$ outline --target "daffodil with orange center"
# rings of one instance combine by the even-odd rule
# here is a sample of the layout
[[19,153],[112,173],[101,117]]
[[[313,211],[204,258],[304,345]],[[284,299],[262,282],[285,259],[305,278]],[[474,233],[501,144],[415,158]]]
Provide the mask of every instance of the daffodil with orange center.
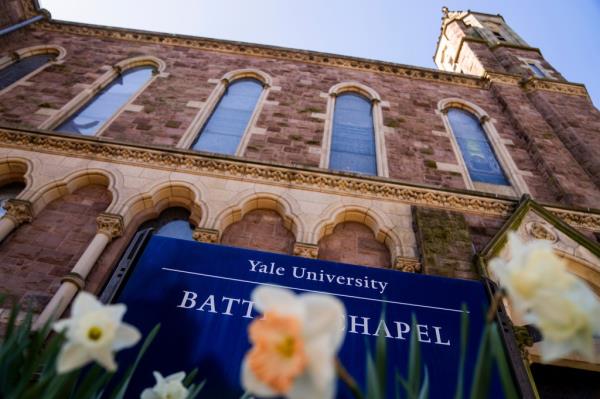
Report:
[[313,293],[298,295],[287,289],[264,286],[260,286],[252,292],[253,307],[263,314],[262,318],[255,319],[249,326],[249,337],[252,347],[245,356],[242,368],[242,384],[247,391],[259,397],[284,396],[289,399],[304,399],[308,398],[331,399],[335,397],[336,378],[335,369],[335,357],[343,342],[345,321],[345,310],[341,302],[333,296]]

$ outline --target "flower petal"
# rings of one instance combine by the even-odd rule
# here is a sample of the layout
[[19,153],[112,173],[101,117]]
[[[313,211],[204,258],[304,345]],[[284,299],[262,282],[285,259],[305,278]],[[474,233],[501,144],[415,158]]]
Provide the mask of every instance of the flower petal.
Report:
[[99,348],[98,350],[90,352],[90,356],[102,366],[109,371],[116,371],[117,365],[114,359],[113,352],[108,348]]
[[242,363],[242,373],[241,377],[242,381],[242,385],[246,391],[260,397],[276,397],[279,395],[273,391],[268,387],[256,378],[256,377],[249,368],[246,355]]
[[57,361],[56,368],[58,373],[61,374],[69,372],[78,368],[86,364],[92,360],[91,356],[87,352],[82,346],[75,344],[67,342],[62,348],[58,356]]
[[56,321],[53,325],[53,329],[55,332],[59,332],[59,333],[69,329],[71,325],[71,319],[63,319]]
[[286,396],[287,399],[309,399],[307,398],[316,399],[334,399],[336,387],[335,384],[329,384],[322,388],[317,386],[312,379],[306,373],[297,379],[296,380],[291,390]]
[[117,323],[121,322],[122,318],[125,313],[127,308],[125,304],[113,304],[115,305],[111,305],[105,306],[103,310],[111,320]]
[[173,381],[177,381],[181,382],[185,379],[186,373],[182,371],[175,373],[165,377],[165,380],[168,382]]
[[309,316],[304,323],[304,335],[308,341],[313,337],[327,336],[329,340],[327,344],[331,347],[331,351],[335,352],[339,349],[343,342],[345,335],[346,314],[345,307],[339,299],[333,296],[320,294],[304,294],[300,296],[300,300],[303,304]]
[[153,390],[152,388],[146,388],[142,393],[140,397],[140,399],[161,399]]
[[328,392],[329,390],[328,386],[335,385],[336,381],[335,360],[334,361],[336,350],[332,346],[329,337],[323,336],[318,339],[314,339],[306,344],[306,352],[308,356],[308,366],[307,370],[308,376],[319,391]]
[[112,348],[116,351],[133,346],[140,340],[141,336],[140,332],[134,327],[130,325],[122,323],[118,328],[115,333],[114,342],[113,340]]
[[71,318],[78,318],[82,315],[99,309],[103,306],[100,301],[97,300],[95,296],[90,293],[83,291],[81,291],[74,300],[71,312]]
[[292,291],[287,289],[269,286],[260,286],[252,291],[252,299],[255,309],[261,313],[274,312],[297,317],[301,321],[303,321],[305,316],[305,311],[300,301]]

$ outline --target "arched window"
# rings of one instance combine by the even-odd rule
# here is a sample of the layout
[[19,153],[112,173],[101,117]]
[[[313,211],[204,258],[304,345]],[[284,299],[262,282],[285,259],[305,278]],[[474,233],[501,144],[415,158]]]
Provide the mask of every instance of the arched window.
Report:
[[57,131],[70,132],[86,135],[95,135],[102,126],[137,92],[150,80],[155,69],[149,66],[143,66],[130,69],[124,72],[116,78],[77,112],[56,128]]
[[210,117],[202,129],[196,141],[192,147],[195,150],[212,152],[232,155],[236,153],[242,137],[247,128],[256,106],[258,100],[263,90],[263,85],[260,81],[250,78],[245,78],[236,80],[229,85]]
[[22,58],[15,62],[0,70],[0,90],[5,88],[16,82],[42,66],[56,58],[55,54],[46,53],[44,54],[39,54]]
[[371,102],[363,96],[352,92],[346,92],[336,96],[333,120],[329,168],[333,170],[357,172],[372,175],[377,175],[377,162],[372,109]]
[[473,182],[478,182],[509,186],[510,184],[503,171],[483,129],[479,120],[471,113],[461,109],[455,108],[450,108],[447,113],[448,118],[451,128],[459,147],[470,177]]
[[140,231],[150,227],[155,229],[155,235],[193,241],[193,233],[194,227],[189,220],[190,214],[188,210],[183,208],[175,207],[163,211],[158,218],[149,221],[143,224],[139,229]]

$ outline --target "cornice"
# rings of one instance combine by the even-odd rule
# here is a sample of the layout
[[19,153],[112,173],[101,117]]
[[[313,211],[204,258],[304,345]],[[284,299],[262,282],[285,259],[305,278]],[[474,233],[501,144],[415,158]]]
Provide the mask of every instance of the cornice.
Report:
[[570,95],[589,97],[586,89],[583,84],[560,82],[552,80],[531,77],[526,80],[522,81],[521,85],[525,92],[531,92],[539,90],[547,91]]
[[[277,165],[189,151],[102,141],[100,138],[66,135],[53,132],[35,131],[0,127],[0,146],[111,162],[129,164],[141,167],[164,169],[231,179],[240,179],[264,184],[281,185],[301,189],[332,193],[342,195],[353,195],[383,200],[391,200],[413,205],[435,207],[491,216],[507,216],[512,214],[518,203],[515,199],[463,190],[451,190],[407,184],[389,179],[365,177],[293,167],[285,167]],[[554,207],[549,210],[574,227],[583,228],[600,231],[600,213]]]
[[129,29],[52,20],[38,22],[35,27],[47,31],[104,38],[184,47],[217,52],[250,56],[271,58],[357,70],[368,72],[388,74],[406,78],[458,85],[476,88],[481,88],[486,84],[478,77],[426,68],[354,57],[303,50],[206,38]]

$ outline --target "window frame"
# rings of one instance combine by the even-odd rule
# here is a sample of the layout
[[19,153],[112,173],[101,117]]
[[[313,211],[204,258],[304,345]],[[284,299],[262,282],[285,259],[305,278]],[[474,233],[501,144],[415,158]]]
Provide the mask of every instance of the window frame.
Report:
[[330,170],[330,163],[331,147],[333,135],[333,123],[336,99],[340,95],[346,93],[355,93],[361,95],[372,103],[371,109],[372,115],[375,146],[376,168],[376,174],[372,176],[385,177],[389,177],[389,172],[387,154],[385,143],[381,98],[376,91],[367,86],[357,82],[343,82],[331,87],[327,96],[327,106],[326,110],[324,132],[321,150],[320,168],[327,169],[333,172],[342,173],[353,173],[362,174],[359,172],[352,172],[336,171]]
[[243,156],[250,139],[252,133],[256,128],[256,124],[270,92],[273,88],[272,83],[272,79],[269,75],[262,71],[257,69],[241,69],[228,72],[219,80],[209,79],[208,83],[217,84],[201,107],[176,146],[176,148],[184,149],[188,149],[193,151],[202,152],[201,150],[193,150],[192,147],[201,133],[209,119],[216,109],[230,84],[242,79],[254,79],[263,84],[263,89],[257,100],[254,110],[242,135],[234,156]]

